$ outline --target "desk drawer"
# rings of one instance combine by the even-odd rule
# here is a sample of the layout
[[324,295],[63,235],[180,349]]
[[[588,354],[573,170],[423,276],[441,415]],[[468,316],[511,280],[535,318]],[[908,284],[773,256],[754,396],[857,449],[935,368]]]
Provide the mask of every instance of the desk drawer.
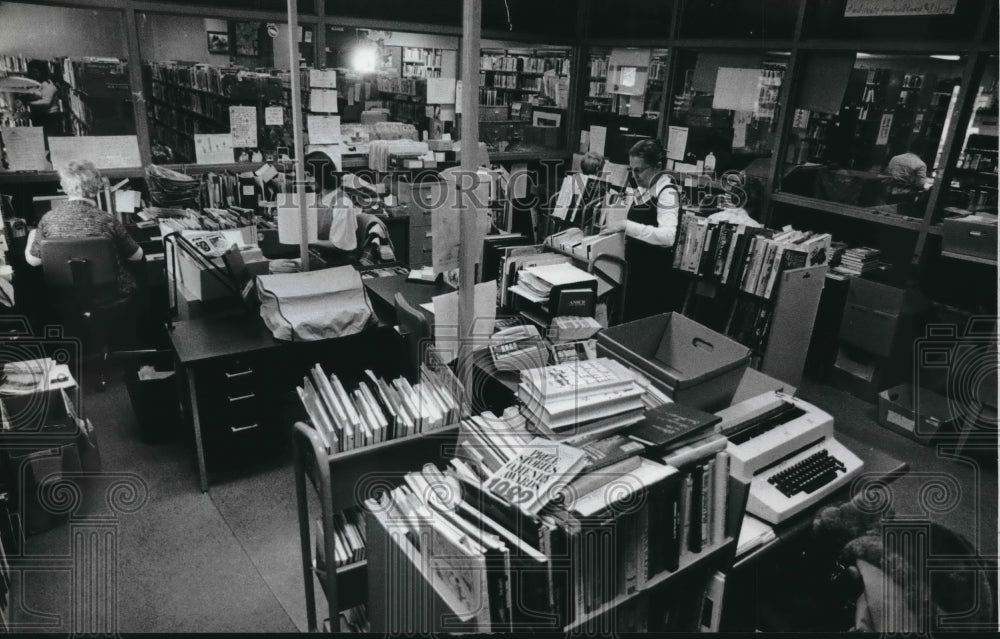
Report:
[[199,370],[195,381],[198,385],[199,398],[200,402],[203,394],[208,396],[203,399],[208,400],[210,396],[240,396],[264,388],[262,362],[248,358],[226,360],[223,364]]

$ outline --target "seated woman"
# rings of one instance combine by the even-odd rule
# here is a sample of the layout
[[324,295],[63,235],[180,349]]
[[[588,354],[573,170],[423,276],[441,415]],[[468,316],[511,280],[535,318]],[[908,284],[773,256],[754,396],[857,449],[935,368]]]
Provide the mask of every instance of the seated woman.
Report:
[[113,240],[118,260],[118,293],[122,296],[130,296],[135,292],[137,285],[135,278],[125,266],[126,261],[137,262],[143,260],[143,252],[119,220],[97,207],[97,195],[102,185],[100,174],[91,162],[72,162],[59,171],[61,187],[68,196],[67,201],[56,200],[51,210],[42,217],[36,230],[31,231],[27,241],[25,259],[29,265],[38,266],[42,265],[41,241],[47,239],[66,239],[88,237],[106,237]]
[[340,173],[327,154],[320,152],[312,152],[305,157],[306,168],[311,170],[315,183],[316,202],[315,206],[320,209],[318,220],[318,241],[312,243],[320,252],[329,265],[339,265],[351,262],[358,247],[357,238],[357,208],[346,192],[341,188]]

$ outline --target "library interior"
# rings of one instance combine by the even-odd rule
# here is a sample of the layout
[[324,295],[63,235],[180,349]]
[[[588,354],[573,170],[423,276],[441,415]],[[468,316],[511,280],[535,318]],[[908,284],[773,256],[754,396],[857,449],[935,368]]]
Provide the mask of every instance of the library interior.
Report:
[[535,0],[14,0],[0,5],[0,633],[250,632],[467,633],[764,632],[992,633],[998,631],[998,3],[993,0]]

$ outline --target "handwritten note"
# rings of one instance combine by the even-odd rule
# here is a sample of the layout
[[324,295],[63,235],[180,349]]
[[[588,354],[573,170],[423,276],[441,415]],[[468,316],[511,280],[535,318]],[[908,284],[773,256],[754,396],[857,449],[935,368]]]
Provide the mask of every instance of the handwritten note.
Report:
[[954,14],[958,0],[847,0],[844,13],[844,17],[867,17]]
[[133,136],[97,136],[75,137],[53,137],[49,139],[49,146],[53,168],[57,170],[72,161],[91,161],[98,168],[126,168],[142,166],[137,139]]
[[336,70],[330,70],[310,69],[309,74],[309,83],[311,89],[322,88],[333,89],[337,89],[336,78]]
[[1,127],[0,133],[6,153],[9,170],[16,171],[46,170],[50,167],[45,157],[44,132],[42,127]]
[[307,116],[307,128],[310,144],[339,144],[341,140],[340,116],[311,115],[311,114]]
[[284,124],[283,109],[281,106],[265,107],[265,125],[270,126],[280,126]]
[[257,129],[257,109],[253,106],[230,106],[229,109],[231,134],[234,147],[249,147],[254,148],[258,146]]
[[318,113],[338,113],[337,96],[337,91],[326,89],[314,89],[310,91],[310,103],[309,110]]
[[221,134],[194,134],[196,161],[199,164],[233,163],[234,159],[232,134],[228,133]]
[[453,78],[427,78],[427,104],[455,104],[456,96],[456,80]]
[[688,132],[687,127],[669,126],[666,154],[667,158],[681,161],[685,157]]

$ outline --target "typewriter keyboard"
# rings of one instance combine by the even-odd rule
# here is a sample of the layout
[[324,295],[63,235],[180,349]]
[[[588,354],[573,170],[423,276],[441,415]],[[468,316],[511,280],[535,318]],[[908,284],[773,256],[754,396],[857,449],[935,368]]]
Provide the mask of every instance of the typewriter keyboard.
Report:
[[837,478],[839,472],[847,472],[845,464],[832,455],[824,448],[812,455],[770,477],[767,481],[775,486],[781,493],[788,497],[801,493],[810,494],[829,483]]

